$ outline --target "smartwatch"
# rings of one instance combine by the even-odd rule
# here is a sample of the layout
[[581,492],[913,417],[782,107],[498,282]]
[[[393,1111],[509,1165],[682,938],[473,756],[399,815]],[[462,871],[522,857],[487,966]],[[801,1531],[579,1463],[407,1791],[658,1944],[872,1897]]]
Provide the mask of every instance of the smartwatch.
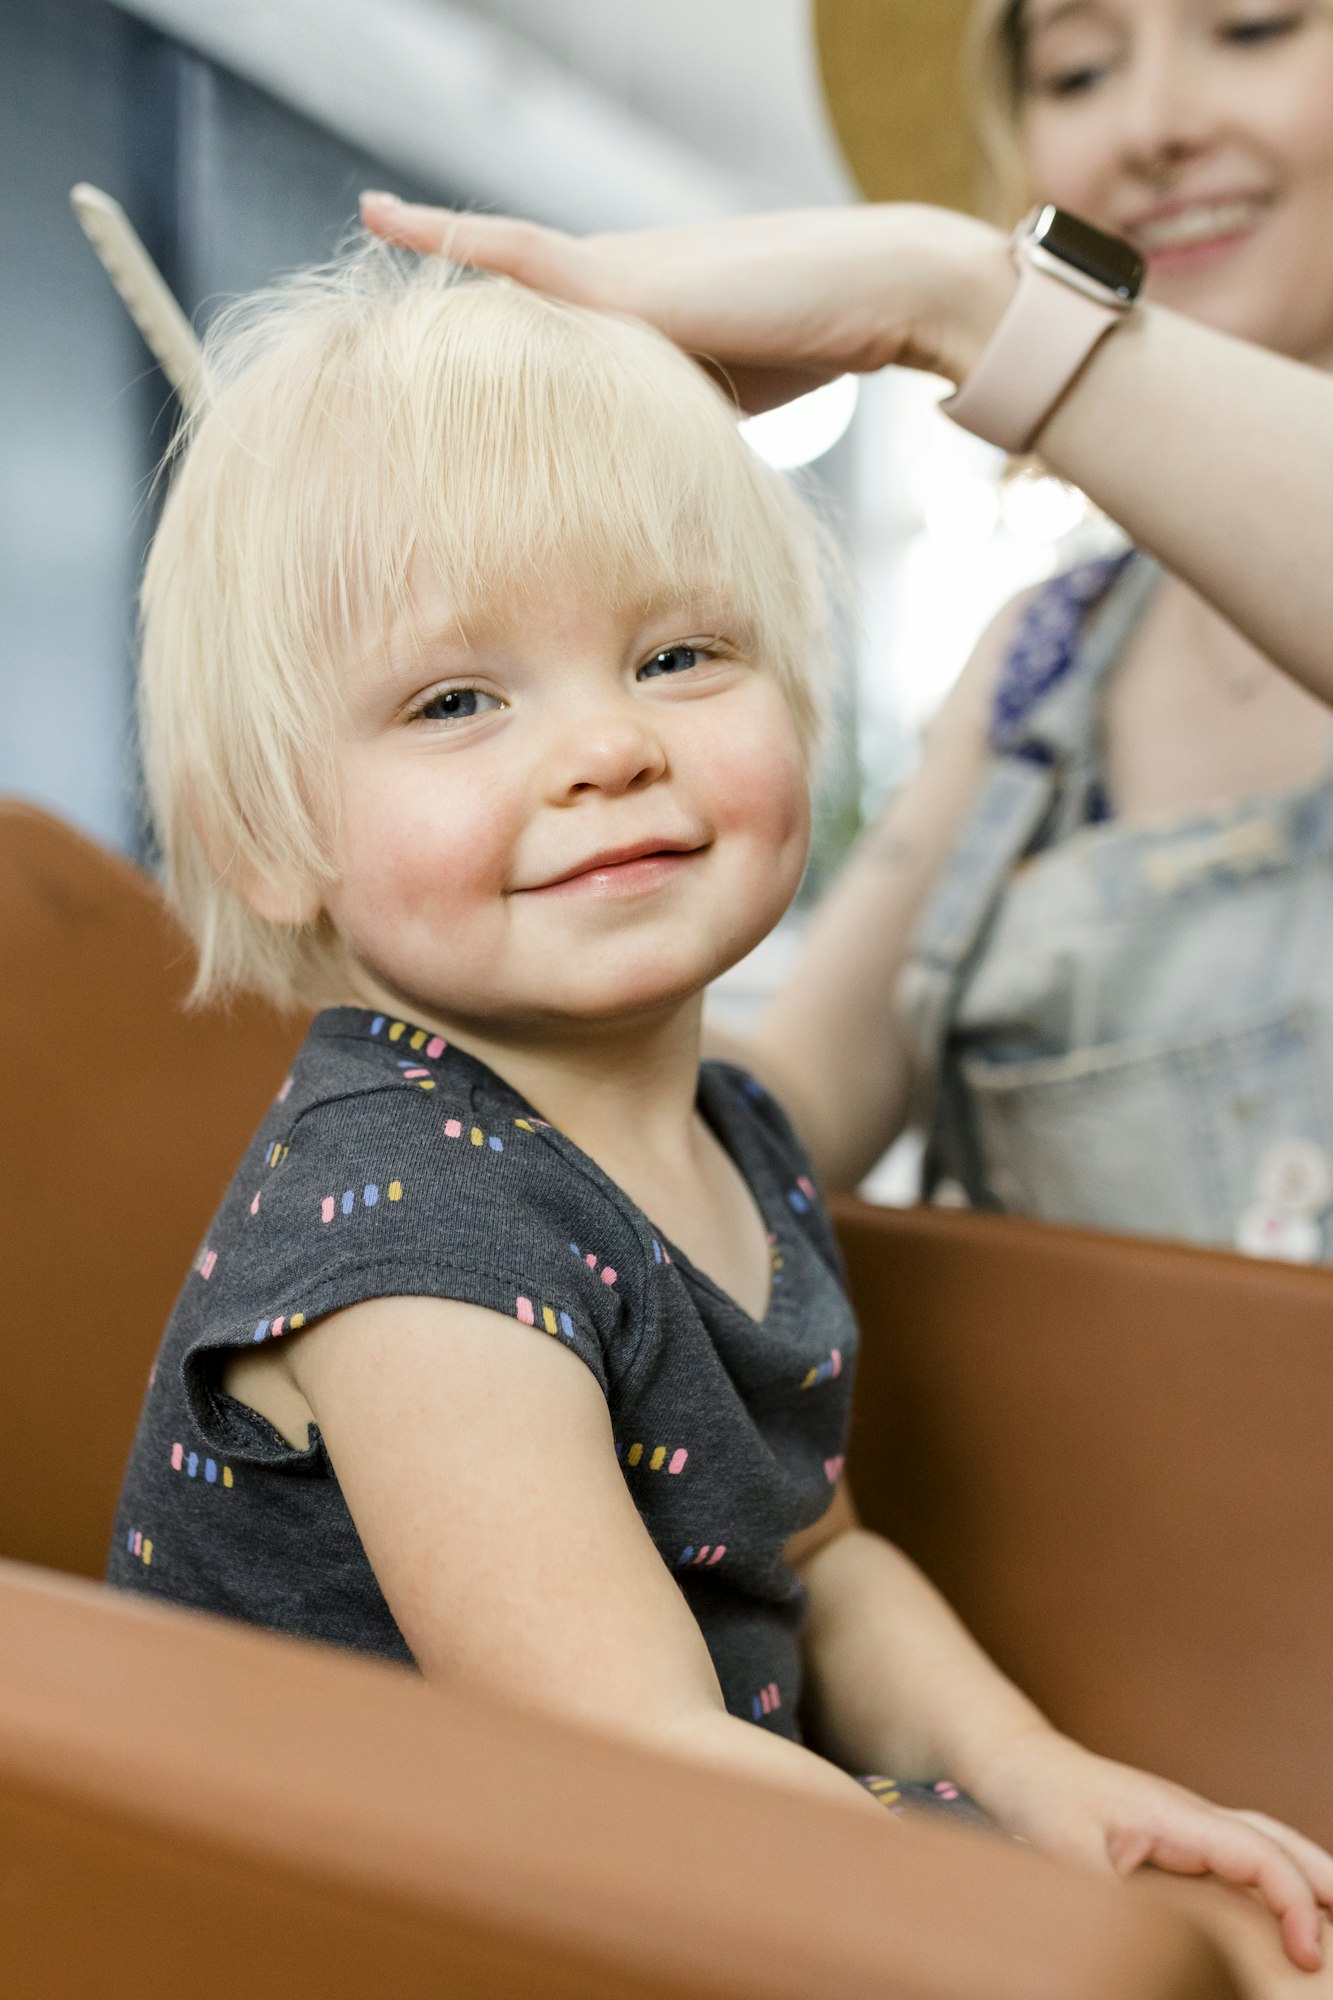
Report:
[[964,383],[939,406],[959,425],[1011,453],[1025,453],[1097,344],[1130,311],[1140,293],[1146,269],[1144,260],[1129,242],[1102,231],[1049,203],[1037,206],[1013,234],[1012,246],[1020,277],[1014,297]]

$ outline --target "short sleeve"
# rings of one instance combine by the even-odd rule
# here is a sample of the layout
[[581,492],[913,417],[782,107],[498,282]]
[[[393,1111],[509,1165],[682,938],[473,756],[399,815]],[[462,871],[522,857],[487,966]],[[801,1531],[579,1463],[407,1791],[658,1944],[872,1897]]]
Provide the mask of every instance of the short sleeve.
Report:
[[[642,1258],[629,1222],[562,1153],[559,1137],[468,1083],[436,1076],[429,1095],[405,1081],[375,1086],[295,1109],[291,1124],[262,1132],[234,1184],[189,1282],[196,1288],[191,1335],[183,1354],[184,1385],[192,1413],[206,1439],[235,1445],[236,1406],[217,1387],[225,1352],[280,1340],[342,1308],[377,1297],[412,1295],[464,1301],[515,1319],[576,1353],[608,1394],[612,1361],[625,1351]],[[255,1446],[260,1457],[285,1456],[276,1434]]]

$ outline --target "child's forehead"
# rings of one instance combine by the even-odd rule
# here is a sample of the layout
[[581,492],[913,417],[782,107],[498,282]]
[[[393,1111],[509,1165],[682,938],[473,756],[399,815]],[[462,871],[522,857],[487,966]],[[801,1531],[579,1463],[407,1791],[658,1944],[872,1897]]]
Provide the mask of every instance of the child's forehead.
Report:
[[682,638],[735,628],[745,622],[739,595],[708,575],[685,576],[667,583],[659,579],[608,581],[573,568],[536,579],[515,579],[488,592],[464,596],[435,571],[412,579],[400,604],[387,608],[367,651],[393,665],[413,663],[444,650],[474,652],[497,646],[521,648],[525,640],[561,629],[618,633],[627,639],[680,623]]

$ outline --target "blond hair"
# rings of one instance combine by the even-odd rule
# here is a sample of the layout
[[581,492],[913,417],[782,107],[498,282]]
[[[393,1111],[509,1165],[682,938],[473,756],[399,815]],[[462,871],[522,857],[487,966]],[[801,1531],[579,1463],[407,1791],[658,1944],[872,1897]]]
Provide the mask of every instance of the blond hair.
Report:
[[1016,222],[1034,197],[1023,146],[1022,20],[1024,0],[976,0],[968,26],[964,58],[974,130],[981,154],[983,171],[983,206],[992,219],[1006,228]]
[[461,275],[437,259],[411,260],[372,244],[227,310],[206,341],[205,399],[174,449],[179,461],[146,569],[142,595],[141,731],[147,791],[171,897],[198,949],[197,1001],[249,989],[282,1004],[318,1005],[341,994],[339,945],[326,919],[275,921],[258,914],[246,890],[263,883],[268,903],[332,879],[336,846],[335,745],[347,662],[411,612],[414,585],[438,580],[460,625],[485,605],[534,593],[551,574],[572,575],[619,605],[653,606],[703,594],[717,598],[782,688],[808,756],[818,738],[828,541],[790,481],[761,462],[738,435],[735,409],[694,363],[646,325],[554,301],[503,280]]
[[1022,0],[977,0],[970,18],[963,54],[974,130],[981,156],[983,207],[992,220],[1007,228],[1019,218],[1030,198],[1030,184],[1022,138],[1021,35]]

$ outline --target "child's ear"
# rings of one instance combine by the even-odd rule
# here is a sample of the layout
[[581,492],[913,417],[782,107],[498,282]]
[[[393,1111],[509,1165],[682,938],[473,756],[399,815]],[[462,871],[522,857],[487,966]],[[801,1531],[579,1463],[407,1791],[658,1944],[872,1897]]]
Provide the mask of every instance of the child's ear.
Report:
[[248,868],[234,866],[229,874],[229,885],[256,915],[277,926],[295,929],[306,927],[317,919],[322,909],[322,900],[312,883],[294,880],[278,882],[262,876]]
[[284,928],[299,929],[316,921],[322,909],[322,900],[317,884],[294,870],[289,873],[266,873],[233,847],[223,852],[207,828],[194,818],[194,831],[220,882],[262,920]]

